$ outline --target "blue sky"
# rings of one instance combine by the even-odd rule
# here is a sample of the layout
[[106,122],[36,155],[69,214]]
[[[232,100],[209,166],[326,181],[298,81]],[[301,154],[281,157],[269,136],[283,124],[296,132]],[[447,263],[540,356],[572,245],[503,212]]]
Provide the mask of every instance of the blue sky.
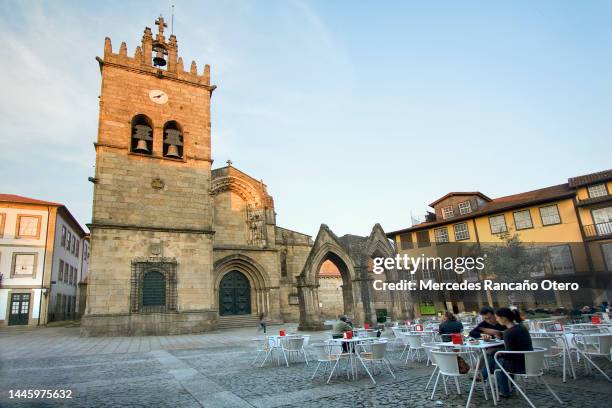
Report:
[[[174,29],[184,61],[211,64],[212,82],[219,86],[213,95],[212,144],[215,168],[230,158],[236,167],[265,182],[275,200],[278,225],[312,234],[325,222],[337,233],[367,234],[377,221],[388,231],[410,226],[410,212],[421,217],[430,202],[450,191],[480,191],[492,198],[562,183],[569,177],[612,168],[612,1],[419,2],[279,1],[177,1]],[[0,100],[0,191],[64,202],[83,225],[91,220],[92,185],[86,181],[93,173],[100,74],[94,56],[101,55],[105,36],[110,36],[116,49],[125,40],[131,55],[140,41],[145,26],[151,26],[160,12],[168,17],[171,1],[50,2],[1,2],[4,53],[0,61],[2,96]]]

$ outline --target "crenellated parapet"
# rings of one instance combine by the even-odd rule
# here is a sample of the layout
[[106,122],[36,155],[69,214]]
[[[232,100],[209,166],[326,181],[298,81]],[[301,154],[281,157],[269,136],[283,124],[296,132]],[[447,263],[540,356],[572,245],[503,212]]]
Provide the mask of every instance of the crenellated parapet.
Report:
[[164,34],[164,29],[167,25],[161,16],[154,22],[158,27],[158,33],[154,36],[150,27],[146,27],[143,34],[141,45],[137,46],[132,56],[128,55],[126,42],[121,43],[118,52],[114,53],[110,37],[105,38],[103,58],[97,58],[102,68],[104,64],[114,65],[150,73],[159,77],[175,79],[201,85],[215,89],[210,86],[210,67],[207,63],[199,73],[196,62],[192,61],[188,70],[185,70],[183,60],[178,54],[178,43],[175,35],[171,34],[167,40]]

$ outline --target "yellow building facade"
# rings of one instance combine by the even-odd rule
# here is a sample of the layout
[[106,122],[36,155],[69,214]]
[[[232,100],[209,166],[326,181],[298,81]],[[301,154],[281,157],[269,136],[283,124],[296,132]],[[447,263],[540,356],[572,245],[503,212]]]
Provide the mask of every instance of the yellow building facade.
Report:
[[[524,308],[577,308],[612,300],[612,201],[612,169],[601,172],[570,178],[566,183],[504,197],[492,199],[479,192],[451,192],[430,204],[433,211],[428,213],[424,222],[386,234],[395,242],[399,253],[414,257],[423,256],[454,256],[465,255],[468,248],[502,245],[511,237],[517,237],[522,245],[539,248],[546,254],[541,268],[531,274],[533,281],[545,279],[567,282],[577,282],[580,286],[579,291],[535,291],[510,294],[499,292],[441,292],[427,291],[415,292],[415,314],[420,315],[449,310],[456,312],[476,310],[483,305],[502,306],[512,301]],[[478,279],[474,276],[459,276],[441,271],[420,270],[414,278],[438,281]]]

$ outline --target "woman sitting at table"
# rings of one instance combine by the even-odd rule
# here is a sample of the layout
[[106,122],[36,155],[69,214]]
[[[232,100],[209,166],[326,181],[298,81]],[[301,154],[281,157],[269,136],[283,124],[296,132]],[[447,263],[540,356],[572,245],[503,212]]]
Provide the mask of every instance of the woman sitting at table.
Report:
[[451,311],[446,311],[442,318],[442,322],[439,326],[439,333],[441,336],[443,342],[451,341],[451,337],[450,334],[459,333],[463,332],[463,326],[461,322],[457,321],[456,317]]
[[[531,338],[529,332],[525,326],[521,323],[522,319],[518,310],[514,310],[505,307],[497,310],[495,314],[498,322],[506,328],[503,332],[504,347],[506,351],[533,351]],[[514,355],[507,354],[499,356],[498,360],[508,373],[525,373],[525,364],[524,355]],[[499,371],[496,376],[497,383],[499,388],[501,397],[510,397],[510,387],[508,379],[503,372]],[[485,370],[482,375],[486,378],[488,373]]]

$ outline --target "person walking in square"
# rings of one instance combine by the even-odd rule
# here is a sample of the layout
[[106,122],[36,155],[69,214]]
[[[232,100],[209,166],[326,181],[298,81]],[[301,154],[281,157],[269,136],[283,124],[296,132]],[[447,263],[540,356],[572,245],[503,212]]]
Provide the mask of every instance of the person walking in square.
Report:
[[257,332],[258,334],[262,329],[263,331],[263,333],[266,334],[267,324],[263,313],[260,313],[259,318],[259,320]]

